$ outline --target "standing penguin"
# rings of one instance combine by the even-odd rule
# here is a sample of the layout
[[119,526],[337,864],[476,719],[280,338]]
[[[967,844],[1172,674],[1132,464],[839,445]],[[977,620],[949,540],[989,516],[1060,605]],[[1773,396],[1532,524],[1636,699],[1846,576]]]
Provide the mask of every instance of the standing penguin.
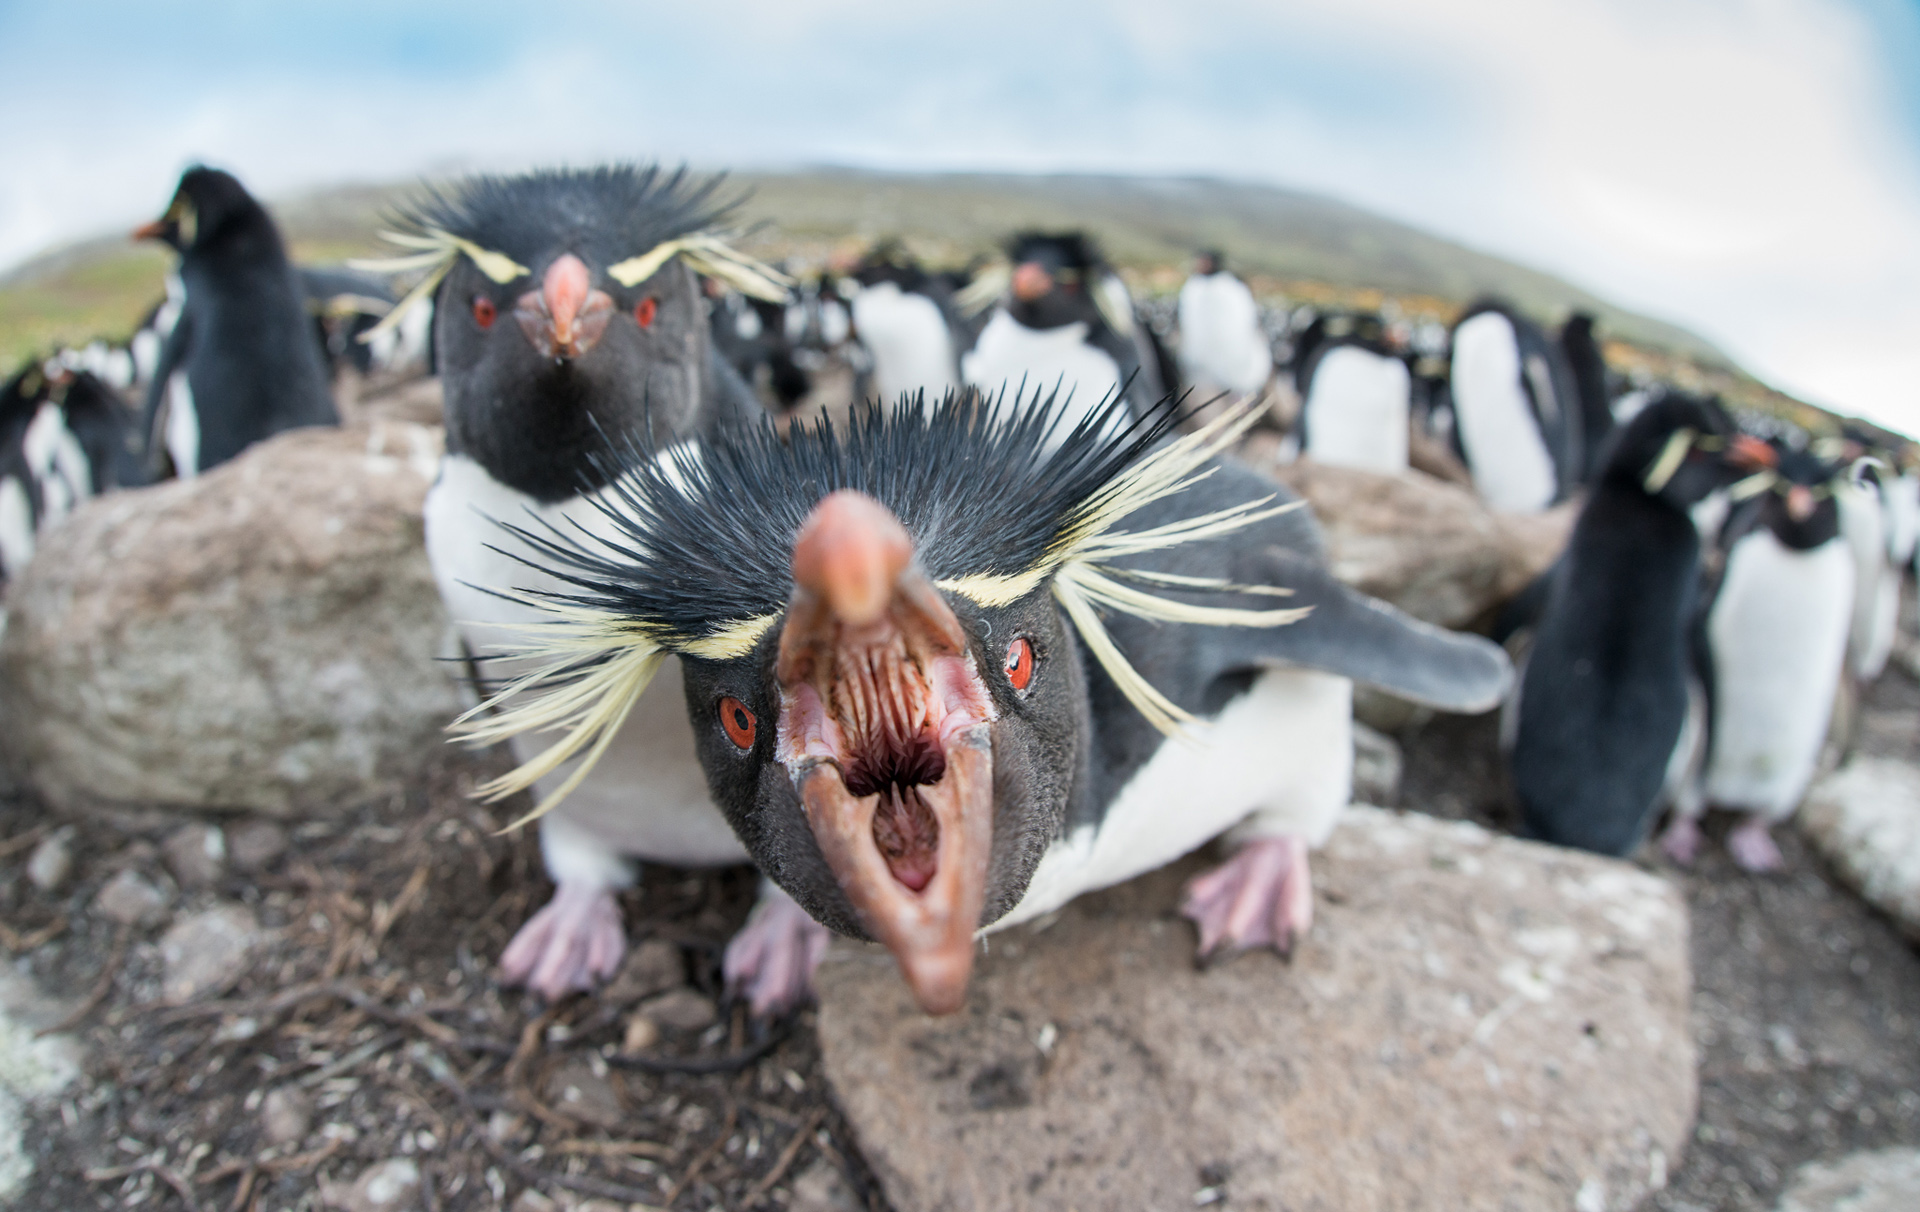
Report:
[[1700,794],[1683,799],[1661,843],[1672,859],[1691,863],[1701,842],[1696,817],[1703,803],[1745,814],[1727,838],[1728,851],[1740,867],[1755,872],[1776,869],[1782,860],[1768,830],[1796,810],[1816,770],[1845,660],[1854,594],[1855,565],[1841,532],[1835,490],[1846,470],[1805,450],[1794,450],[1777,441],[1770,444],[1774,464],[1734,486],[1736,496],[1752,498],[1728,519],[1723,534],[1724,566],[1705,618],[1705,632],[1710,668],[1711,719],[1708,757]]
[[1318,526],[1281,487],[1216,457],[1253,422],[1245,406],[1169,443],[1170,405],[1129,426],[1124,401],[1112,400],[1057,439],[1065,404],[1033,398],[1001,413],[968,394],[858,413],[844,434],[824,425],[777,434],[764,425],[677,450],[635,449],[623,464],[611,541],[547,533],[538,560],[564,584],[538,637],[556,687],[524,681],[473,732],[494,737],[536,727],[571,729],[535,767],[508,778],[503,790],[601,740],[668,653],[681,656],[689,715],[714,797],[763,872],[832,929],[888,945],[925,1010],[950,1013],[963,1002],[977,930],[1033,919],[1079,894],[1157,867],[1231,829],[1243,845],[1227,863],[1190,884],[1184,911],[1200,923],[1201,948],[1294,944],[1311,922],[1307,848],[1325,839],[1350,792],[1350,677],[1450,710],[1486,710],[1506,691],[1512,670],[1485,639],[1441,631],[1344,587],[1326,570]]
[[[368,268],[427,270],[426,277],[382,324],[397,325],[416,302],[435,295],[435,343],[445,390],[447,452],[424,509],[428,554],[444,600],[487,680],[514,677],[513,661],[497,654],[539,611],[490,590],[530,584],[527,554],[498,523],[605,531],[610,476],[594,455],[611,443],[707,436],[765,414],[752,392],[713,347],[695,271],[743,292],[780,300],[787,292],[780,276],[734,252],[708,231],[733,205],[715,197],[719,184],[652,167],[624,166],[471,178],[404,214],[396,241],[420,252]],[[635,857],[688,866],[736,864],[746,856],[709,799],[684,715],[675,665],[636,706],[593,773],[543,770],[542,794],[567,786],[574,794],[541,824],[542,851],[557,894],[519,930],[500,960],[504,977],[553,998],[613,974],[626,942],[615,893],[636,878]],[[803,914],[779,897],[735,946],[762,949],[770,965],[819,945]],[[763,1005],[784,1004],[784,987],[761,995],[754,964],[742,977]]]
[[1012,399],[1024,387],[1049,390],[1059,386],[1063,398],[1070,398],[1072,420],[1098,409],[1106,394],[1125,388],[1137,414],[1162,395],[1159,367],[1124,283],[1105,261],[1093,239],[1083,233],[1022,232],[1009,243],[1010,279],[984,273],[963,295],[963,302],[978,303],[998,299],[1003,282],[1008,294],[960,362],[964,383]]
[[851,276],[861,289],[851,299],[853,329],[873,360],[867,395],[889,401],[921,391],[932,402],[959,385],[952,288],[945,279],[928,274],[897,242],[884,242],[871,250]]
[[1581,470],[1581,478],[1586,481],[1600,474],[1606,441],[1615,424],[1611,378],[1595,333],[1596,320],[1590,313],[1576,312],[1561,326],[1559,349],[1577,399],[1585,464]]
[[186,479],[226,461],[253,443],[292,427],[339,424],[319,348],[313,336],[302,289],[269,216],[232,175],[198,165],[185,173],[164,216],[136,230],[135,237],[161,240],[179,250],[183,307],[164,345],[150,383],[143,425],[151,455],[164,452],[177,475]]
[[1205,396],[1224,391],[1242,395],[1261,391],[1274,371],[1272,349],[1261,326],[1257,304],[1248,286],[1226,268],[1223,252],[1208,249],[1196,256],[1193,273],[1183,285],[1178,297],[1179,362],[1186,382]]
[[1889,533],[1892,509],[1888,489],[1892,477],[1868,465],[1858,480],[1836,486],[1841,531],[1854,562],[1855,580],[1852,621],[1848,641],[1848,667],[1860,683],[1874,682],[1885,669],[1896,637],[1900,582],[1899,566],[1891,563],[1892,537]]
[[1584,479],[1583,423],[1578,397],[1560,353],[1533,323],[1503,304],[1485,301],[1470,308],[1453,328],[1450,385],[1456,438],[1477,490],[1492,508],[1512,512],[1539,512],[1560,500]]
[[1318,341],[1295,376],[1303,386],[1303,402],[1296,427],[1301,453],[1320,463],[1392,474],[1408,469],[1413,384],[1406,362],[1373,342],[1351,335]]
[[86,370],[70,371],[56,358],[29,364],[0,387],[0,584],[16,578],[35,553],[39,532],[68,515],[81,502],[103,492],[140,483],[141,462],[133,415],[120,394]]
[[1703,720],[1689,730],[1690,631],[1698,608],[1701,543],[1688,511],[1730,478],[1731,465],[1753,470],[1765,444],[1734,437],[1734,424],[1717,402],[1672,392],[1642,411],[1617,437],[1575,525],[1566,553],[1549,574],[1545,607],[1521,675],[1510,767],[1526,824],[1534,836],[1552,842],[1624,857],[1641,842],[1675,763],[1684,766]]

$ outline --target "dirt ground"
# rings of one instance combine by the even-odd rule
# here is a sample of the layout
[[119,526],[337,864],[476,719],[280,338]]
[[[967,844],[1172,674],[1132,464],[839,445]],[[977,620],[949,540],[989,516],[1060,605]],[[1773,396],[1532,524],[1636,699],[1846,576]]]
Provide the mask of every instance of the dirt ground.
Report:
[[[214,1210],[362,1208],[348,1186],[377,1162],[409,1158],[426,1180],[417,1206],[430,1210],[664,1207],[878,1212],[886,1205],[825,1090],[810,1014],[756,1034],[737,1010],[718,1008],[720,947],[744,917],[754,887],[748,874],[651,871],[625,904],[631,937],[664,941],[639,953],[608,995],[547,1007],[496,987],[491,964],[513,929],[547,894],[531,836],[497,837],[494,818],[464,795],[485,765],[452,756],[405,791],[332,822],[295,825],[287,851],[250,875],[227,867],[207,887],[175,888],[161,850],[177,819],[89,821],[76,833],[75,878],[54,897],[38,893],[22,875],[28,853],[52,823],[19,799],[0,803],[0,939],[44,989],[68,1000],[92,1056],[91,1080],[28,1133],[40,1171],[19,1207],[39,1212],[138,1206]],[[1920,956],[1785,830],[1786,872],[1759,880],[1736,872],[1718,849],[1683,879],[1691,903],[1702,1108],[1693,1145],[1651,1208],[1768,1210],[1799,1163],[1920,1138]],[[175,895],[171,921],[219,904],[251,907],[264,931],[252,964],[217,998],[169,1007],[160,996],[162,923],[120,928],[90,911],[97,890],[128,867]],[[1505,828],[1514,820],[1498,766],[1493,720],[1439,718],[1406,735],[1402,803]],[[1860,732],[1863,751],[1920,760],[1920,685],[1895,670],[1867,696]],[[665,992],[685,1028],[629,1042],[630,1017]],[[271,1091],[289,1091],[312,1108],[310,1124],[270,1143]]]

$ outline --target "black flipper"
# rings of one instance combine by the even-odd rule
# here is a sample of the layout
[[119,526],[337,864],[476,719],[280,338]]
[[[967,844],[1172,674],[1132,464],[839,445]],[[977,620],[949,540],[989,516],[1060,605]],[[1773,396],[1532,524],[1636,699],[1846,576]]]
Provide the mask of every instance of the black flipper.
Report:
[[1513,684],[1513,666],[1502,649],[1480,636],[1449,631],[1419,620],[1344,585],[1314,559],[1283,549],[1269,549],[1263,561],[1272,565],[1269,582],[1295,591],[1284,603],[1287,607],[1311,607],[1311,612],[1297,622],[1274,628],[1237,631],[1264,658],[1336,674],[1383,689],[1401,698],[1449,712],[1475,714],[1497,706]]
[[1546,611],[1554,579],[1567,559],[1564,552],[1554,563],[1500,609],[1494,621],[1491,638],[1496,643],[1504,644],[1509,638],[1519,631],[1537,626]]

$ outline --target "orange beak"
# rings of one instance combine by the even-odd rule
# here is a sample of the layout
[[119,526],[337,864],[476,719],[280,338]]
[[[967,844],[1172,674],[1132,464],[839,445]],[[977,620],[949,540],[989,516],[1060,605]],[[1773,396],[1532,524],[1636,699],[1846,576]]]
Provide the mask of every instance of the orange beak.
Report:
[[1778,467],[1778,454],[1769,443],[1746,433],[1736,436],[1728,450],[1727,460],[1735,466],[1750,471]]
[[990,702],[971,665],[965,630],[915,560],[911,540],[895,516],[869,497],[843,490],[824,499],[802,527],[792,553],[796,587],[782,634],[776,672],[782,687],[781,757],[795,777],[810,828],[837,881],[871,935],[890,949],[925,1012],[952,1013],[963,1005],[986,891],[993,807]]
[[141,225],[132,231],[131,237],[134,240],[161,239],[165,237],[168,224],[164,218]]
[[582,356],[593,347],[604,334],[614,309],[611,298],[605,292],[591,289],[591,276],[585,264],[570,252],[556,259],[546,270],[540,290],[527,292],[516,304],[514,315],[527,337],[544,358],[568,359]]
[[1048,294],[1056,286],[1052,275],[1038,263],[1026,262],[1017,267],[1012,276],[1011,289],[1015,298],[1024,302],[1032,302]]

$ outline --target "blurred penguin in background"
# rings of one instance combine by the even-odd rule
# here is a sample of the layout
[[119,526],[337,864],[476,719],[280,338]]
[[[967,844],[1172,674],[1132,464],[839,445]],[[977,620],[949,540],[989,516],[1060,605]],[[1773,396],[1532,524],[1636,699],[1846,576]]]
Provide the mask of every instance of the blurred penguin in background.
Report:
[[1727,849],[1738,866],[1755,873],[1778,869],[1782,860],[1769,829],[1795,812],[1816,771],[1845,665],[1855,589],[1855,564],[1841,529],[1836,490],[1846,479],[1846,466],[1776,439],[1768,444],[1771,463],[1734,486],[1733,495],[1744,502],[1728,519],[1720,540],[1725,560],[1704,621],[1711,718],[1708,755],[1699,793],[1681,797],[1661,845],[1682,866],[1695,860],[1702,839],[1697,819],[1704,805],[1728,809],[1744,817],[1727,837]]
[[186,479],[227,461],[250,445],[283,430],[310,425],[337,425],[339,420],[301,286],[270,216],[231,174],[198,165],[187,170],[162,218],[135,230],[135,238],[159,240],[180,251],[181,310],[164,343],[149,386],[143,424],[150,459],[162,454],[172,473]]
[[1257,305],[1249,287],[1226,268],[1223,252],[1207,249],[1196,256],[1193,273],[1183,285],[1178,298],[1179,365],[1186,384],[1204,398],[1223,391],[1241,395],[1253,394],[1264,388],[1273,371],[1272,350],[1260,323]]
[[860,288],[850,301],[854,331],[873,360],[866,395],[887,403],[920,391],[931,404],[959,385],[959,364],[953,310],[953,288],[945,277],[929,274],[900,242],[889,239],[875,246],[849,276]]
[[1561,500],[1583,480],[1585,471],[1584,428],[1577,393],[1560,352],[1535,324],[1502,302],[1484,301],[1470,308],[1455,326],[1452,337],[1451,398],[1457,441],[1478,493],[1495,510],[1524,513],[1540,512]]
[[1606,441],[1615,424],[1612,379],[1595,332],[1596,318],[1587,312],[1575,312],[1561,328],[1559,347],[1578,400],[1586,465],[1582,470],[1582,480],[1592,479],[1601,473]]
[[134,414],[124,399],[111,386],[86,370],[72,371],[57,357],[30,363],[0,387],[0,585],[16,578],[35,554],[40,533],[72,512],[80,503],[100,493],[141,483],[142,463]]
[[1406,362],[1379,344],[1356,333],[1318,340],[1295,375],[1302,388],[1303,401],[1296,428],[1300,452],[1317,462],[1393,475],[1408,469],[1413,382]]

